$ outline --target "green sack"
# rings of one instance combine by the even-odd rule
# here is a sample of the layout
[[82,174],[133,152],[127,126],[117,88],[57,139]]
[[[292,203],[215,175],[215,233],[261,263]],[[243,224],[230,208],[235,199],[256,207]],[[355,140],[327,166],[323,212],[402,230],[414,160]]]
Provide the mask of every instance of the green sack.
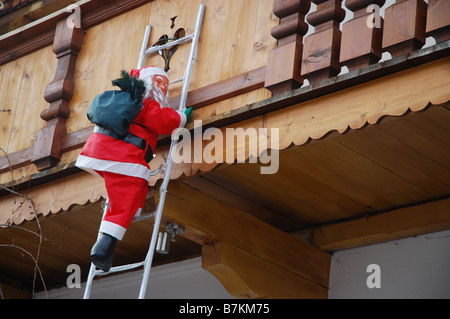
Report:
[[91,123],[98,125],[113,131],[122,138],[126,136],[132,122],[141,110],[143,106],[141,98],[145,90],[144,82],[129,74],[128,72],[122,70],[120,79],[112,81],[113,85],[118,87],[122,90],[111,91],[107,91],[96,96],[90,105],[87,116]]
[[104,127],[113,131],[121,137],[125,137],[127,134],[130,126],[132,122],[139,113],[143,106],[142,100],[137,100],[133,98],[131,93],[118,90],[113,90],[111,91],[106,91],[96,96],[90,105],[87,116],[91,123]]

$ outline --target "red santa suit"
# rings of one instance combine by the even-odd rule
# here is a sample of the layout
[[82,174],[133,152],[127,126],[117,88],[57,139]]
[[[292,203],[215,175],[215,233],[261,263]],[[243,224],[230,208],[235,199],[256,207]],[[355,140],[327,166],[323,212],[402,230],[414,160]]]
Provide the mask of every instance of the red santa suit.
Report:
[[[169,107],[161,107],[159,103],[147,98],[143,103],[143,107],[131,126],[129,132],[145,140],[146,144],[146,150],[135,145],[102,133],[101,128],[97,127],[87,141],[76,162],[77,166],[95,175],[103,177],[107,191],[109,206],[100,226],[100,232],[111,235],[121,241],[135,215],[140,215],[146,197],[150,175],[150,168],[145,159],[147,149],[154,150],[157,144],[158,134],[169,135],[176,129],[185,125],[186,121],[186,115]],[[144,76],[163,75],[168,78],[164,71],[151,67],[140,70],[133,70],[131,75],[139,75],[140,80]]]

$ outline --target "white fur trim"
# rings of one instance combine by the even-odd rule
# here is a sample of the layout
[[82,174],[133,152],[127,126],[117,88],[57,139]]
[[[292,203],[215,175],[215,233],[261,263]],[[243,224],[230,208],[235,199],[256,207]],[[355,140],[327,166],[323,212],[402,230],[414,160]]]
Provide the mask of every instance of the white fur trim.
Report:
[[161,69],[157,67],[148,67],[141,69],[141,71],[139,73],[139,79],[147,78],[155,75],[159,75],[169,79],[169,77],[167,73]]
[[117,224],[107,221],[103,220],[101,223],[99,231],[103,233],[105,233],[114,237],[118,239],[118,240],[122,240],[127,230],[127,229]]
[[107,160],[103,160],[85,156],[80,154],[77,159],[76,166],[81,168],[94,175],[98,176],[94,170],[103,171],[129,176],[141,178],[149,182],[150,176],[150,169],[140,164],[135,163],[131,163],[119,162]]

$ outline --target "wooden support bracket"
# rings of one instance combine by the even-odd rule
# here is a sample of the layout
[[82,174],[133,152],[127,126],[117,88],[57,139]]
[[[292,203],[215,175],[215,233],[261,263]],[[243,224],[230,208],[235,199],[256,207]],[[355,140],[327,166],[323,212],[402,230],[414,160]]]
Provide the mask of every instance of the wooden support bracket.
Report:
[[244,299],[269,298],[280,299],[310,299],[327,298],[328,294],[328,289],[318,285],[286,269],[281,266],[270,262],[258,256],[253,255],[230,244],[224,241],[220,241],[203,246],[202,253],[202,267],[218,278],[230,294],[237,298]]
[[[253,216],[220,201],[182,183],[173,183],[167,193],[165,205],[165,215],[176,220],[182,225],[194,228],[207,235],[204,241],[198,243],[205,245],[203,252],[206,260],[204,264],[206,270],[210,270],[233,295],[242,298],[271,297],[276,298],[327,298],[331,257],[332,256],[278,229],[267,224]],[[278,286],[283,288],[279,290],[274,288]]]
[[56,166],[60,159],[61,153],[62,140],[66,134],[65,122],[70,113],[69,104],[75,90],[74,76],[75,66],[78,54],[81,49],[82,41],[84,32],[81,28],[77,28],[67,22],[67,19],[62,19],[57,23],[53,46],[53,52],[57,55],[58,63],[56,73],[52,82],[46,86],[44,97],[46,101],[50,104],[49,108],[40,113],[40,117],[47,122],[46,126],[37,133],[31,161],[35,164],[38,170],[44,170]]

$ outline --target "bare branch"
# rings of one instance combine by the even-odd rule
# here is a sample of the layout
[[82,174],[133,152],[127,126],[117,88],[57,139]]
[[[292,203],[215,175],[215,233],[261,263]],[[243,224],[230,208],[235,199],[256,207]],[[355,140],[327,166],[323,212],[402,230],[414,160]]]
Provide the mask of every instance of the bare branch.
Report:
[[[41,280],[48,299],[48,294],[46,289],[46,285],[41,271],[38,265],[37,261],[31,253],[21,247],[18,246],[13,244],[0,244],[0,248],[1,247],[15,248],[20,250],[24,253],[31,257],[33,261],[35,264],[35,269],[37,269],[40,275]],[[33,286],[33,295],[34,293],[34,284]]]
[[[28,196],[15,191],[14,189],[10,189],[4,186],[0,185],[0,188],[8,191],[11,193],[21,197],[25,199],[24,201],[20,203],[16,210],[20,209],[20,208],[27,200],[30,204],[30,207],[35,217],[38,229],[36,232],[29,231],[38,236],[39,240],[36,256],[36,258],[30,253],[23,248],[15,245],[8,245],[2,244],[0,247],[14,247],[21,250],[30,256],[33,260],[35,264],[34,270],[33,285],[33,296],[34,296],[36,280],[38,271],[39,273],[48,299],[48,294],[43,276],[38,264],[43,237],[42,234],[42,229],[36,212],[34,208],[33,202]],[[5,155],[8,161],[9,166],[11,174],[11,180],[14,181],[13,171],[10,160],[7,153],[4,149],[0,148],[0,149]],[[7,227],[13,227],[15,226],[7,225]]]
[[17,192],[4,186],[0,185],[0,188],[9,192],[16,195],[24,198],[31,201],[27,196]]
[[42,239],[46,241],[46,242],[50,242],[50,239],[48,239],[44,237],[40,234],[36,232],[25,228],[20,226],[4,224],[0,224],[0,227],[13,228],[20,229],[24,231],[28,232],[38,237],[42,237]]

